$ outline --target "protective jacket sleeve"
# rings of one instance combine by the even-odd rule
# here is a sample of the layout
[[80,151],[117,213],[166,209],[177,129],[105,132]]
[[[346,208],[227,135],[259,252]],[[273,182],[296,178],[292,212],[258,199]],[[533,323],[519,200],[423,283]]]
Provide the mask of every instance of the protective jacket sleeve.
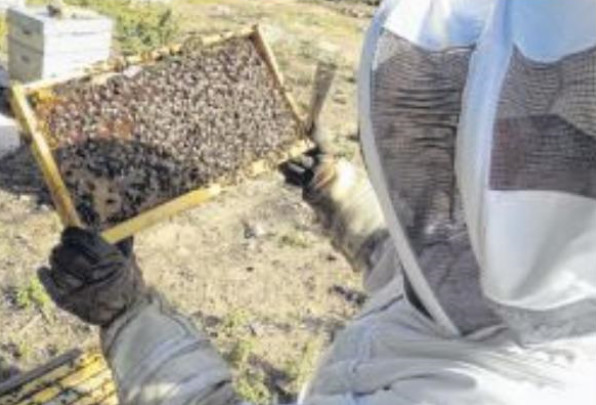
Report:
[[204,333],[196,328],[189,320],[175,312],[164,299],[152,291],[134,307],[108,327],[102,330],[102,346],[105,356],[111,367],[118,389],[120,403],[130,405],[158,405],[162,404],[175,405],[218,405],[239,403],[232,388],[231,375],[224,361],[212,346]]
[[330,180],[320,183],[316,175],[311,185],[306,191],[305,198],[316,211],[334,246],[343,253],[354,269],[363,273],[365,288],[368,293],[372,293],[392,279],[399,268],[399,263],[386,226],[382,211],[370,182],[365,172],[343,159],[332,163],[333,167],[326,172],[333,172]]

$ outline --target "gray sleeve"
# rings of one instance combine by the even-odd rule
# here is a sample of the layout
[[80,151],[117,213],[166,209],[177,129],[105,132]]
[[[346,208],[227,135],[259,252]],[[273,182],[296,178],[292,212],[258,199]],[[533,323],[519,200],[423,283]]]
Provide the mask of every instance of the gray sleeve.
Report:
[[194,327],[189,320],[178,314],[156,293],[152,292],[131,310],[119,318],[108,328],[102,330],[102,347],[106,358],[111,367],[118,390],[118,395],[121,403],[129,405],[156,405],[160,404],[177,405],[218,405],[239,403],[232,388],[231,375],[224,361],[212,346],[205,334]]

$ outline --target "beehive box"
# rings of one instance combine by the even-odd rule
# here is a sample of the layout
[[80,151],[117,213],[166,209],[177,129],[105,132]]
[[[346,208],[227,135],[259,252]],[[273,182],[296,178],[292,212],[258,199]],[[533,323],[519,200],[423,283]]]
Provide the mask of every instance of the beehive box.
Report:
[[57,210],[65,225],[89,226],[101,230],[109,241],[118,241],[167,217],[199,204],[217,194],[222,187],[270,169],[310,148],[310,143],[304,136],[303,123],[291,96],[285,87],[274,58],[259,29],[255,27],[239,33],[208,37],[140,56],[112,62],[92,74],[65,80],[44,81],[27,85],[15,85],[12,90],[14,110],[26,131],[53,198]]
[[55,18],[50,15],[46,7],[36,7],[30,8],[21,7],[9,9],[7,13],[8,34],[9,70],[12,80],[29,81],[62,76],[78,71],[98,62],[108,60],[110,53],[113,21],[108,18],[86,10],[84,14],[77,15],[71,18]]

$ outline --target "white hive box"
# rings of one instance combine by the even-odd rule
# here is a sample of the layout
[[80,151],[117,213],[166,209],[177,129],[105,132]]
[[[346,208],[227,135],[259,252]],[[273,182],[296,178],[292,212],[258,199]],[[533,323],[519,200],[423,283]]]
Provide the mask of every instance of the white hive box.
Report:
[[1,112],[0,113],[0,159],[9,154],[15,151],[19,148],[20,144],[20,138],[19,129],[18,125],[14,119]]
[[[0,110],[0,159],[18,149],[20,145],[20,138],[19,127],[16,120]],[[4,68],[0,66],[0,88],[2,89],[0,93],[0,98],[6,97],[9,85],[9,81],[8,74]]]
[[111,41],[113,26],[113,20],[94,13],[87,13],[71,18],[60,19],[51,17],[45,7],[36,8],[10,8],[7,13],[8,30],[9,70],[11,79],[26,82],[45,78],[63,76],[79,71],[97,62],[108,59],[110,55]]

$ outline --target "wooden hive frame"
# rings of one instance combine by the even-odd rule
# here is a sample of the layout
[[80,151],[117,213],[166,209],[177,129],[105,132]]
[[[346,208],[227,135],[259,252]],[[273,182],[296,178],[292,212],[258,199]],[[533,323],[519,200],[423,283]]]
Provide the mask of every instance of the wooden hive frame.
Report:
[[[81,220],[53,155],[52,150],[30,103],[30,97],[50,94],[53,86],[73,80],[90,80],[122,71],[127,67],[146,64],[183,52],[184,45],[176,45],[135,56],[116,59],[96,66],[88,72],[66,78],[43,80],[27,84],[14,83],[11,88],[11,102],[14,113],[24,129],[24,140],[31,146],[33,154],[41,170],[57,212],[65,226],[84,226]],[[271,50],[265,39],[259,25],[237,32],[197,38],[197,46],[208,47],[218,45],[232,39],[250,39],[267,65],[278,89],[279,89],[298,126],[300,140],[287,150],[279,152],[277,164],[297,156],[309,149],[312,145],[305,135],[305,126],[294,100],[286,86],[279,68]],[[223,179],[205,187],[194,190],[139,214],[106,230],[102,234],[105,239],[112,243],[122,240],[165,219],[205,202],[220,193],[227,182]],[[261,160],[252,163],[245,171],[249,176],[255,176],[269,170],[273,164],[268,160]]]

